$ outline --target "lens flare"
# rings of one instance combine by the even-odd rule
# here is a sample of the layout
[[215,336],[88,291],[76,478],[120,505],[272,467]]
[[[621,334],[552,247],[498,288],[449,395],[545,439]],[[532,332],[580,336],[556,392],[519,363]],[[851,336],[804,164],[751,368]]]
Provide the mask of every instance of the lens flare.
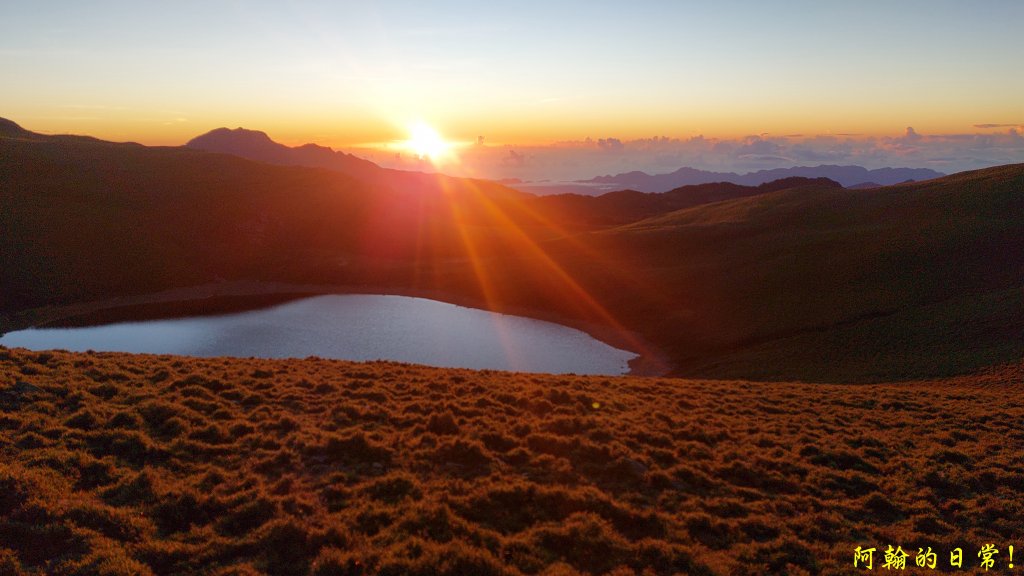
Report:
[[454,154],[454,145],[443,138],[437,130],[423,122],[416,122],[409,126],[409,138],[404,142],[404,147],[418,157],[436,164],[451,160]]

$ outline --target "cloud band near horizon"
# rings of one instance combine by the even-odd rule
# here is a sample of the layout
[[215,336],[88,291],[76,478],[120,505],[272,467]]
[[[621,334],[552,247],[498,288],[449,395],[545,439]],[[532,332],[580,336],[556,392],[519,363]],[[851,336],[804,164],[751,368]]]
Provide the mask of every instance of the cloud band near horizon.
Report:
[[[978,124],[977,128],[1006,129],[982,133],[923,134],[908,126],[902,136],[885,137],[830,134],[809,136],[760,134],[733,139],[698,137],[683,138],[658,137],[628,140],[611,137],[559,142],[547,145],[471,145],[460,149],[460,163],[437,167],[441,171],[452,174],[497,179],[516,179],[529,182],[556,181],[564,182],[633,171],[661,174],[671,172],[682,167],[743,173],[765,169],[826,164],[857,165],[870,169],[889,167],[927,168],[946,173],[1024,162],[1024,125],[1000,124]],[[410,156],[372,149],[352,149],[356,153],[388,167],[411,169],[431,169],[424,162]]]

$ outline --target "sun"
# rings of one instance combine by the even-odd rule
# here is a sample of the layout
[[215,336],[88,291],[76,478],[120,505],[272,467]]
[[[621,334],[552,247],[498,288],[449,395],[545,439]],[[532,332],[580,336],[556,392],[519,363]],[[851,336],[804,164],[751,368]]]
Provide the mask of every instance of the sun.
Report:
[[416,122],[409,126],[409,138],[403,143],[406,149],[422,159],[427,159],[434,163],[439,163],[452,157],[454,145],[443,138],[435,129],[423,122]]

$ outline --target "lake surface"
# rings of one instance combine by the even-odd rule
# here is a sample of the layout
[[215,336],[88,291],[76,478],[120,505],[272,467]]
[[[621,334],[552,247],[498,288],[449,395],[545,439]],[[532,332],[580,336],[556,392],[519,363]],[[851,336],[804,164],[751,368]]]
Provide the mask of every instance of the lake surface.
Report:
[[222,315],[120,323],[78,328],[45,328],[14,331],[0,337],[0,345],[38,350],[49,349],[112,351],[165,354],[278,358],[315,356],[349,360],[390,360],[436,366],[555,373],[622,375],[629,370],[628,361],[638,355],[609,346],[576,329],[534,319],[494,313],[421,298],[385,295],[322,295],[302,299],[258,310]]

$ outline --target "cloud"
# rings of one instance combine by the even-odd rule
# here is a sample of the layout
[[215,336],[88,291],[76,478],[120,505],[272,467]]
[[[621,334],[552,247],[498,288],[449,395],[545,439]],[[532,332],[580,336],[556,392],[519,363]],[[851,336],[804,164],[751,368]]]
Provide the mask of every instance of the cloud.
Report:
[[[443,169],[453,174],[497,179],[516,178],[526,181],[570,181],[637,170],[653,174],[669,173],[683,167],[741,173],[762,169],[827,164],[863,166],[870,169],[886,167],[928,167],[948,173],[1003,164],[1024,162],[1024,128],[1012,126],[975,133],[926,134],[907,126],[899,135],[879,137],[838,134],[809,135],[804,137],[759,135],[728,139],[699,136],[676,138],[660,136],[632,140],[605,138],[558,142],[554,144],[510,147],[480,143],[460,150],[461,164]],[[389,167],[403,168],[402,164],[383,162]]]
[[508,149],[508,155],[503,158],[503,164],[510,166],[521,167],[526,164],[526,155],[519,153],[512,149]]
[[974,127],[980,129],[990,129],[1007,128],[1011,128],[1024,127],[1024,124],[975,124]]
[[770,165],[774,167],[781,165],[792,165],[792,159],[783,156],[769,155],[743,155],[739,157],[744,161],[747,162]]
[[848,156],[849,151],[845,149],[838,149],[816,148],[812,146],[801,144],[791,148],[790,155],[794,158],[801,161],[818,162],[832,162],[841,161]]
[[609,151],[621,151],[624,147],[622,141],[616,138],[603,138],[596,141],[599,148]]
[[749,157],[778,154],[784,147],[780,144],[764,138],[759,135],[754,136],[749,136],[744,139],[742,145],[736,149],[736,153],[737,157]]

